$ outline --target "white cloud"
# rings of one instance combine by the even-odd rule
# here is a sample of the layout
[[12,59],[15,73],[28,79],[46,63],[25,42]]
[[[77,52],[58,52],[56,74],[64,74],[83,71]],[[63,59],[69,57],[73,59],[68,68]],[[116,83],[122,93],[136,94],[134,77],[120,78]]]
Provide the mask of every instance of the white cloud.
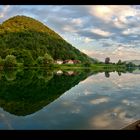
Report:
[[90,14],[99,18],[107,21],[110,20],[111,16],[112,16],[112,12],[110,8],[107,6],[89,6],[89,10]]
[[81,25],[82,24],[82,20],[79,18],[75,19],[72,19],[71,23],[77,25]]
[[114,24],[115,26],[119,28],[123,28],[127,26],[125,25],[129,23],[129,19],[128,21],[127,17],[131,16],[133,17],[137,15],[138,14],[136,8],[135,10],[132,6],[124,5],[126,6],[121,5],[117,6],[119,5],[108,5],[110,6],[104,5],[106,6],[102,5],[101,6],[97,5],[99,6],[90,6],[88,7],[89,11],[89,12],[91,15],[96,17],[102,20],[106,23],[110,23],[109,22]]
[[93,40],[87,37],[84,39],[85,44],[86,43],[88,43],[92,41]]
[[8,11],[10,7],[9,5],[5,5],[3,8],[2,12],[0,14],[0,18],[4,18],[4,17]]
[[74,33],[78,31],[71,26],[67,25],[66,24],[63,28],[64,31],[69,32],[71,32]]
[[135,35],[139,35],[140,33],[140,27],[136,27],[132,28],[129,28],[123,31],[122,30],[122,34],[126,35],[130,35],[134,34]]
[[89,6],[89,10],[90,14],[97,17],[107,21],[111,21],[113,19],[111,18],[117,17],[123,22],[125,22],[126,18],[125,20],[125,17],[130,16],[135,16],[136,14],[136,10],[130,6],[126,6],[125,4],[125,6],[119,5],[120,6],[116,5],[112,5],[106,6],[108,5],[103,5],[99,6],[99,5],[97,6]]
[[96,29],[91,29],[91,32],[105,37],[108,37],[112,35],[112,33],[109,33],[111,32],[100,30],[102,29],[94,28]]
[[112,20],[114,24],[117,28],[125,28],[125,26],[122,22],[121,20],[116,17],[114,20]]

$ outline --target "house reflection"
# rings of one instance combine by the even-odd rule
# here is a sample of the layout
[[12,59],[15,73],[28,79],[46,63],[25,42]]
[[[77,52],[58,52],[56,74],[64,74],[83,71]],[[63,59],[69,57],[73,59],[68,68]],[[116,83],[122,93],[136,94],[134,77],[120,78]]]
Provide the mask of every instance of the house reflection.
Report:
[[65,75],[69,76],[76,75],[77,75],[77,72],[73,71],[69,71],[65,72]]
[[56,73],[56,75],[62,75],[63,73],[63,71],[62,70],[58,70]]

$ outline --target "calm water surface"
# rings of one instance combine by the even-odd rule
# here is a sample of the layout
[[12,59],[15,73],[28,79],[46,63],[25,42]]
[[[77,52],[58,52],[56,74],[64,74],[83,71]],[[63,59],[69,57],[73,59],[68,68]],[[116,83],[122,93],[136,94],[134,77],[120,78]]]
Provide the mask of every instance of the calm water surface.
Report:
[[126,73],[111,72],[94,73],[88,70],[84,71],[73,71],[69,70],[64,72],[60,71],[38,70],[10,70],[6,71],[1,71],[0,74],[0,129],[49,129],[53,130],[60,129],[119,129],[140,118],[140,88],[139,84],[140,78],[139,70],[136,70],[131,73],[126,72]]

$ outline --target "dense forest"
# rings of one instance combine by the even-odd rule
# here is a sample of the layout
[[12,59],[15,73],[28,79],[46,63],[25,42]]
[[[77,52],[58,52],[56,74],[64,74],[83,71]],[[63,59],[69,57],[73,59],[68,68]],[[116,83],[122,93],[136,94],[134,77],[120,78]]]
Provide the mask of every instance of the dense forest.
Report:
[[8,56],[8,61],[10,58],[11,62],[12,60],[16,63],[21,63],[26,66],[29,66],[34,65],[38,63],[42,63],[44,59],[45,56],[46,60],[53,61],[59,59],[64,60],[68,59],[79,60],[83,63],[89,62],[92,63],[96,62],[96,59],[91,58],[77,49],[67,42],[60,36],[55,32],[42,23],[32,18],[24,16],[15,16],[3,22],[0,26],[0,63],[1,65],[7,56]]

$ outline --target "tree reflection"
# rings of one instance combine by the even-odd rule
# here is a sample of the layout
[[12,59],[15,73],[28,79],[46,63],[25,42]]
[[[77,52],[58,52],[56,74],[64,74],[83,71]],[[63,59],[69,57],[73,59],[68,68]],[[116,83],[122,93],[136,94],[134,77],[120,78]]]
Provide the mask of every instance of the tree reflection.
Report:
[[118,75],[121,76],[121,72],[119,71],[118,70]]
[[[89,76],[93,74],[97,74],[104,71],[99,71],[94,72],[94,71],[88,69],[82,70],[69,70],[61,71],[57,70],[41,69],[19,69],[17,70],[13,69],[9,69],[11,70],[0,71],[0,107],[12,114],[18,115],[19,116],[23,116],[34,113],[35,112],[41,109],[45,106],[52,102],[64,93],[69,90],[76,85],[81,81],[85,79]],[[105,77],[109,78],[110,76],[110,72],[112,71],[105,71]],[[117,71],[119,76],[121,76],[121,73],[125,73],[127,71]]]
[[[12,69],[14,70],[8,70],[1,72],[0,89],[0,105],[4,110],[10,112],[8,113],[14,114],[19,116],[23,116],[34,113],[35,112],[41,109],[56,99],[60,96],[65,92],[70,89],[74,86],[76,85],[82,80],[86,79],[91,73],[88,73],[84,71],[76,72],[68,72],[71,73],[67,75],[63,74],[60,76],[61,75],[56,75],[52,70],[44,69],[33,69],[27,70],[29,69],[21,70],[16,70]],[[72,74],[77,73],[74,75]]]
[[108,78],[110,77],[110,73],[107,71],[105,71],[105,77]]

